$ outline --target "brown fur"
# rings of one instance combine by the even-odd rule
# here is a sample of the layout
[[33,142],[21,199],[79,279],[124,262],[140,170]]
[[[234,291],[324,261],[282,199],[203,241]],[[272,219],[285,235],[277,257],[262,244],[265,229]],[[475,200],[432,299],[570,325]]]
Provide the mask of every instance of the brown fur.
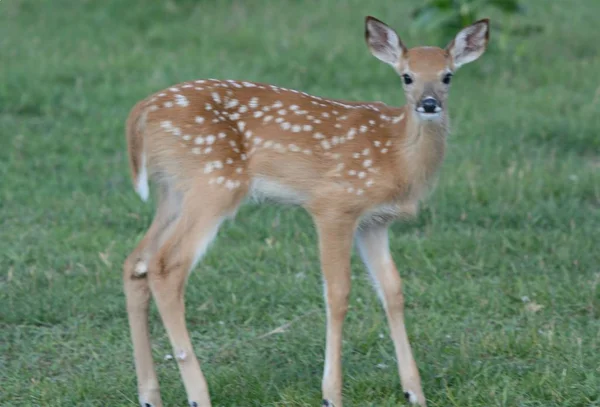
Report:
[[[203,407],[211,406],[208,390],[185,326],[183,292],[187,275],[215,235],[223,218],[233,215],[245,197],[250,194],[301,205],[311,213],[317,227],[328,312],[326,364],[323,380],[323,397],[338,407],[342,406],[341,351],[342,325],[346,313],[350,288],[350,253],[354,237],[377,285],[386,311],[398,359],[398,367],[403,387],[411,401],[425,407],[426,403],[404,325],[401,280],[393,263],[387,241],[387,224],[395,218],[415,214],[419,203],[430,187],[443,160],[448,124],[446,109],[432,120],[415,111],[417,105],[424,96],[434,96],[445,108],[448,86],[440,82],[444,75],[453,70],[453,56],[460,50],[426,47],[407,49],[392,30],[376,19],[367,19],[367,42],[377,57],[390,63],[400,75],[409,74],[415,80],[405,88],[408,105],[394,108],[379,102],[351,102],[322,98],[266,84],[236,81],[202,80],[181,83],[150,96],[132,109],[126,127],[132,178],[140,194],[144,196],[145,172],[160,188],[157,215],[146,235],[125,262],[124,279],[141,403],[161,406],[158,383],[151,359],[147,315],[150,292],[154,296],[175,352],[189,400]],[[480,52],[482,27],[475,26],[459,42]]]

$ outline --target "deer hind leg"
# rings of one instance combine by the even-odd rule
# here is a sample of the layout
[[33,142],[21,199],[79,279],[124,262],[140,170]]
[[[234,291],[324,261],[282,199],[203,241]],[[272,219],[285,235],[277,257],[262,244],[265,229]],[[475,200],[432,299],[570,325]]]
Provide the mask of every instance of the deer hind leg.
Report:
[[185,195],[181,214],[172,233],[150,262],[149,277],[150,287],[172,346],[173,350],[187,394],[190,406],[199,407],[209,407],[211,403],[206,381],[194,352],[185,321],[184,288],[189,272],[200,259],[215,236],[222,221],[228,216],[232,215],[238,207],[242,197],[241,191],[232,192],[203,185]]
[[401,279],[397,271],[390,253],[387,226],[377,225],[371,225],[357,232],[357,245],[361,256],[371,275],[385,310],[396,352],[399,374],[406,399],[412,404],[426,406],[426,401],[422,390],[420,377],[410,346],[404,322],[404,303]]
[[327,315],[325,364],[322,384],[323,406],[336,407],[342,407],[342,378],[341,355],[343,325],[348,306],[348,300],[351,286],[350,269],[350,258],[352,246],[352,238],[354,231],[354,222],[331,221],[330,219],[314,218],[319,236],[319,245],[321,261],[321,267],[324,279],[324,291]]
[[180,201],[180,196],[166,185],[161,185],[158,207],[153,222],[143,238],[137,246],[125,260],[123,279],[131,337],[133,346],[138,386],[139,401],[142,407],[158,407],[162,406],[158,382],[152,358],[148,320],[148,311],[150,296],[150,291],[147,278],[148,260],[166,238],[172,230],[179,211]]

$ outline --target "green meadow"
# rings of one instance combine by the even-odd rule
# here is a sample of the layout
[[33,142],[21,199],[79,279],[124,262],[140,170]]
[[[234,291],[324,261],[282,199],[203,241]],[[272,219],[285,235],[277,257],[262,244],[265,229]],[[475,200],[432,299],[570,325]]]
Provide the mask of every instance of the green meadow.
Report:
[[[271,83],[325,97],[404,104],[401,82],[394,72],[369,54],[363,36],[365,15],[374,15],[395,28],[407,45],[445,45],[452,39],[414,28],[410,15],[418,0],[256,0],[0,0],[0,406],[137,406],[136,381],[122,285],[122,263],[144,233],[153,216],[154,202],[142,203],[131,187],[123,127],[130,108],[140,99],[171,84],[199,78],[243,79]],[[391,248],[404,282],[408,331],[430,407],[600,407],[600,87],[599,2],[595,0],[528,0],[525,16],[507,16],[491,9],[492,27],[489,52],[455,74],[450,97],[452,132],[437,185],[416,219],[391,227]],[[188,326],[211,391],[214,406],[319,406],[325,335],[325,317],[315,231],[308,215],[301,209],[248,204],[222,228],[211,250],[190,276],[186,293]],[[343,350],[345,407],[405,406],[385,317],[358,256],[353,255],[351,305],[346,322]],[[153,348],[165,406],[188,405],[175,361],[164,359],[172,350],[155,308],[151,309]],[[526,36],[509,35],[506,29],[523,23],[540,24],[545,30]]]

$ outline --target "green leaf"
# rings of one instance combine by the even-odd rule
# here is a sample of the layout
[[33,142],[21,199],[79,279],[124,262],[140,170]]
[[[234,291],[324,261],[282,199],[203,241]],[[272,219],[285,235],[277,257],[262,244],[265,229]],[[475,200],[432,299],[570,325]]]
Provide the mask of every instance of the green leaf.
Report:
[[522,6],[518,0],[488,0],[488,3],[493,6],[494,6],[507,13],[520,13],[524,10]]

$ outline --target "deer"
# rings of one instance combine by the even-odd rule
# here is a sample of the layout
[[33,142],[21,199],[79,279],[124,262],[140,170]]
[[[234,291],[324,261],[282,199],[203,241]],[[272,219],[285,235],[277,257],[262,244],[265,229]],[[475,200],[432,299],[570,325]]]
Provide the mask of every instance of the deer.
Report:
[[149,199],[149,179],[157,187],[155,216],[145,235],[124,262],[124,290],[137,379],[139,402],[142,407],[162,407],[159,385],[152,358],[148,313],[150,298],[154,299],[163,325],[166,330],[191,407],[210,407],[211,403],[207,382],[193,349],[185,319],[184,289],[189,275],[214,240],[223,221],[234,217],[240,206],[249,199],[303,207],[310,215],[316,228],[325,302],[326,320],[325,354],[322,381],[322,406],[342,407],[342,379],[341,356],[343,325],[348,308],[351,285],[350,254],[355,246],[371,277],[384,309],[395,351],[399,376],[405,399],[412,405],[426,406],[426,401],[405,325],[403,286],[389,247],[389,227],[395,220],[416,215],[424,196],[432,189],[444,157],[449,126],[447,99],[451,80],[458,68],[481,57],[489,41],[489,19],[482,19],[460,30],[446,47],[406,47],[394,29],[372,16],[365,17],[365,39],[371,54],[394,69],[401,78],[406,104],[397,108],[381,102],[359,102],[326,98],[270,84],[238,80],[201,79],[180,83],[158,92],[135,104],[126,121],[127,149],[134,189],[144,202]]

